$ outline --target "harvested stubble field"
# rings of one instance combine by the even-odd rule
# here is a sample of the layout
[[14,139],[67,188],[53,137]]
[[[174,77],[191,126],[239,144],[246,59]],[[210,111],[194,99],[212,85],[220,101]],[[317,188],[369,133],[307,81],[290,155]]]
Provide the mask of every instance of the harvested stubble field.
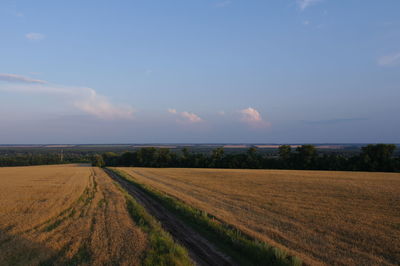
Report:
[[127,168],[117,168],[130,175],[133,179],[179,199],[186,203],[211,214],[223,221],[258,239],[286,250],[290,253],[299,257],[307,264],[366,265],[398,265],[400,261],[400,173],[376,173],[354,172],[270,170],[175,169]]
[[135,226],[126,208],[125,197],[101,169],[76,165],[60,165],[58,166],[39,166],[0,168],[0,261],[2,265],[79,265],[83,264],[100,265],[110,264],[131,265],[140,264],[140,258],[147,245],[147,235]]

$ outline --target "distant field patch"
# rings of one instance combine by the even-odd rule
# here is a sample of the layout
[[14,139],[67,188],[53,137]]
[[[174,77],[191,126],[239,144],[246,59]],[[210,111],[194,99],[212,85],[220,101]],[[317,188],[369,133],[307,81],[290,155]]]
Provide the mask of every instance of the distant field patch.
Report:
[[323,171],[256,170],[189,169],[129,168],[117,168],[127,173],[138,182],[145,184],[164,192],[210,214],[258,239],[282,248],[299,257],[307,264],[378,265],[398,265],[400,258],[400,174],[390,173],[343,172]]

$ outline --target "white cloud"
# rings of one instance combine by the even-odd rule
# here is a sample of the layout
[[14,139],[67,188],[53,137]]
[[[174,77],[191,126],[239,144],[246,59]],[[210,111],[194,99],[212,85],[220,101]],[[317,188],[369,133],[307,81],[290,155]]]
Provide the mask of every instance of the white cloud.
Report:
[[36,33],[32,32],[33,33],[29,33],[25,35],[26,38],[30,40],[41,40],[45,38],[45,35],[44,35],[40,33]]
[[216,3],[215,6],[221,8],[229,6],[231,3],[231,1],[229,0],[224,0],[226,1],[221,1]]
[[74,105],[79,109],[85,112],[103,119],[129,119],[133,118],[133,108],[129,107],[122,107],[116,106],[109,102],[109,101],[105,96],[97,94],[97,92],[90,88],[83,88],[82,93],[84,93],[79,99],[75,100]]
[[176,109],[169,108],[168,111],[168,112],[172,114],[176,114],[177,113]]
[[13,82],[34,83],[32,84],[45,84],[46,82],[46,81],[35,79],[30,78],[19,75],[13,74],[0,73],[0,81]]
[[248,108],[240,110],[239,112],[241,115],[241,121],[246,123],[252,126],[257,127],[261,127],[270,126],[270,123],[266,121],[263,120],[261,114],[255,109],[251,107],[248,107]]
[[378,59],[378,65],[383,66],[391,66],[398,65],[400,62],[400,53],[395,53],[397,54],[394,54],[383,56],[379,58]]
[[297,3],[298,5],[301,10],[305,10],[306,8],[319,2],[323,0],[297,0]]
[[248,108],[240,110],[240,112],[242,115],[242,120],[246,121],[247,122],[257,122],[262,121],[261,115],[260,114],[256,109],[249,107]]
[[181,116],[185,118],[189,121],[194,123],[201,122],[202,120],[199,116],[193,113],[184,111],[184,112],[181,113]]
[[[26,84],[10,85],[0,85],[0,90],[21,93],[26,93],[47,94],[57,96],[62,100],[70,104],[74,107],[84,112],[102,119],[129,119],[133,118],[133,107],[127,107],[117,106],[113,104],[104,96],[97,93],[93,88],[81,87],[63,86],[51,84],[44,81],[31,80],[31,79],[16,75],[8,74],[0,74],[0,80],[7,81],[24,83]],[[13,76],[19,77],[17,79]],[[11,75],[11,80],[9,77]]]
[[303,25],[305,25],[306,26],[310,24],[310,21],[309,20],[305,20],[304,22],[303,20]]
[[168,112],[174,115],[180,116],[183,119],[178,121],[184,122],[195,123],[201,122],[204,120],[196,114],[194,113],[185,111],[181,112],[177,112],[177,110],[175,109],[168,109]]

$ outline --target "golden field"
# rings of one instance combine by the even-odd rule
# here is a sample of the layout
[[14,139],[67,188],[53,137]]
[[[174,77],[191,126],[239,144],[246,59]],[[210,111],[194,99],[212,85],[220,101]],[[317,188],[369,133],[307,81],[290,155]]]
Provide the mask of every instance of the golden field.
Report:
[[129,168],[117,168],[127,173],[136,181],[162,191],[212,215],[258,239],[286,250],[290,253],[299,257],[307,264],[318,265],[398,265],[400,261],[400,173],[376,173],[354,172],[270,170],[181,169]]
[[100,169],[86,166],[74,165],[12,167],[0,168],[0,260],[2,265],[37,265],[41,263],[45,265],[85,264],[98,265],[112,264],[129,265],[140,265],[140,258],[147,246],[147,236],[134,225],[125,207],[125,198],[105,173]]

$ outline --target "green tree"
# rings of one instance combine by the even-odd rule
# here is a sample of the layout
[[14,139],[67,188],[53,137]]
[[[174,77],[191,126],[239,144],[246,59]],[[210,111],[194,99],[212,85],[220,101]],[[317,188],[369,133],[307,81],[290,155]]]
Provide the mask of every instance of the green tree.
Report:
[[372,144],[362,147],[362,151],[360,155],[361,161],[362,166],[363,170],[374,171],[393,171],[395,167],[395,161],[392,157],[396,147],[394,144]]
[[156,154],[157,160],[157,167],[166,167],[170,166],[172,157],[169,149],[167,148],[162,148],[158,149]]
[[316,149],[314,145],[303,145],[301,146],[296,148],[298,161],[297,159],[297,161],[298,167],[304,169],[310,169],[315,168],[315,161],[317,157],[317,153]]
[[291,162],[292,156],[292,150],[290,145],[280,145],[279,148],[278,155],[279,153],[279,163],[278,161],[279,167],[286,169],[292,165],[292,160]]
[[137,158],[137,152],[125,152],[119,157],[120,158],[116,160],[118,165],[119,164],[125,166],[140,166],[140,165]]
[[118,155],[116,153],[112,152],[106,152],[102,154],[102,157],[105,163],[105,165],[110,166],[115,166],[117,163]]
[[281,160],[286,161],[290,159],[291,153],[291,146],[289,145],[282,145],[280,146],[279,147],[279,157]]
[[190,163],[191,155],[188,149],[188,147],[187,149],[186,147],[181,150],[182,154],[180,160],[180,166],[187,167],[185,166],[190,166]]
[[148,167],[155,166],[157,162],[156,163],[157,155],[157,149],[153,147],[145,147],[147,148],[142,148],[138,150],[137,155],[137,159],[140,165],[143,166]]
[[92,163],[92,166],[99,167],[104,167],[105,165],[105,163],[102,156],[100,155],[96,155]]
[[252,169],[256,169],[261,167],[261,159],[259,155],[258,153],[257,155],[257,149],[256,147],[252,147],[248,149],[246,155],[247,167]]
[[225,153],[223,148],[221,147],[219,147],[215,149],[212,151],[211,159],[211,162],[210,167],[220,167],[222,163],[222,161],[224,157],[224,153]]

